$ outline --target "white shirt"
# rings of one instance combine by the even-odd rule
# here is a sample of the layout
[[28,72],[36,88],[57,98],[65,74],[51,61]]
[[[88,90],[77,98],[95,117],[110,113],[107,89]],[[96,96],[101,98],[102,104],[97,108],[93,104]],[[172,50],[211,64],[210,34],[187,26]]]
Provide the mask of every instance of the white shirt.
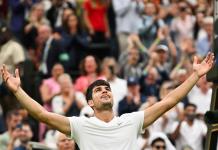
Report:
[[138,135],[143,132],[144,112],[140,111],[141,112],[135,112],[127,114],[125,114],[119,117],[114,116],[114,117],[111,121],[107,123],[95,117],[88,118],[86,117],[69,117],[70,124],[71,128],[71,138],[73,138],[78,145],[80,149],[81,150],[139,150],[138,144],[137,143],[137,139]]
[[[189,146],[193,148],[193,150],[203,150],[202,143],[203,138],[206,134],[207,130],[205,123],[199,120],[195,119],[193,124],[192,126],[188,125],[186,121],[183,121],[181,124],[180,130],[179,132],[180,136],[176,139],[176,149],[178,150],[182,150],[182,147],[187,146]],[[175,131],[178,125],[178,122],[177,122],[173,124],[172,131]]]
[[210,108],[212,93],[212,89],[210,88],[205,94],[201,92],[200,88],[199,88],[196,86],[195,85],[189,93],[188,92],[188,97],[189,101],[197,106],[197,113],[201,113],[202,114],[206,113],[206,110],[207,112]]
[[[64,109],[65,102],[64,101],[62,96],[60,95],[55,96],[52,100],[52,110],[53,112],[58,114],[63,115],[65,114]],[[88,104],[87,103],[84,95],[82,94],[84,93],[79,92],[75,92],[75,101],[80,101],[84,106]]]
[[[140,10],[144,8],[143,2],[138,2],[138,5],[136,1],[128,0],[112,0],[112,2],[116,16],[117,33],[123,33],[121,32],[132,33],[138,33],[138,24],[140,21],[141,20],[140,15]],[[134,21],[132,20],[134,17]]]

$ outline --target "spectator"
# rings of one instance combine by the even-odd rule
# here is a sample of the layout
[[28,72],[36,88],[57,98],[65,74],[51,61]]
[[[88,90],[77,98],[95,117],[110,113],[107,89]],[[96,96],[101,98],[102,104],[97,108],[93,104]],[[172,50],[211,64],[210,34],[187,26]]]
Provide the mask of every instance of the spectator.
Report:
[[[128,46],[127,43],[127,39],[130,34],[137,34],[138,32],[138,25],[140,21],[140,10],[143,9],[144,5],[145,4],[141,1],[123,0],[112,0],[113,7],[116,15],[116,23],[117,31],[116,31],[118,38],[120,53],[120,54],[125,51],[126,51]],[[132,21],[132,18],[134,18],[134,21]]]
[[61,50],[59,42],[54,39],[52,35],[52,30],[50,26],[48,25],[40,25],[38,29],[39,37],[43,42],[45,46],[44,47],[42,53],[41,63],[39,69],[42,74],[42,78],[47,78],[51,76],[51,71],[52,67],[55,63],[59,62],[59,57]]
[[104,0],[85,0],[84,3],[84,18],[85,24],[88,30],[90,37],[91,41],[90,46],[91,54],[96,56],[100,59],[102,60],[104,57],[109,56],[111,55],[111,51],[109,43],[109,38],[110,40],[111,35],[109,27],[107,11],[108,11],[108,2]]
[[175,140],[177,150],[183,150],[184,147],[189,146],[193,149],[196,150],[203,150],[202,141],[204,138],[207,132],[207,128],[204,122],[196,118],[196,112],[197,108],[195,104],[191,104],[191,103],[185,106],[184,115],[184,119],[182,119],[178,122],[174,123],[172,128],[172,132],[171,136],[173,140]]
[[58,114],[66,116],[79,116],[81,110],[83,106],[87,104],[84,96],[83,93],[75,91],[75,89],[74,89],[71,77],[67,74],[63,74],[58,77],[58,82],[61,88],[60,95],[56,95],[52,100],[52,111]]
[[21,1],[13,0],[9,0],[8,3],[9,9],[11,14],[10,21],[10,28],[13,33],[17,39],[18,38],[21,42],[23,34],[23,32],[22,34],[25,24],[25,15],[29,13],[31,6],[39,0],[27,0]]
[[102,64],[103,72],[103,73],[107,80],[110,84],[112,92],[114,93],[114,101],[113,110],[115,114],[118,114],[118,105],[121,100],[127,95],[127,84],[126,80],[123,79],[118,77],[118,69],[119,67],[115,59],[111,57],[105,57]]
[[80,67],[81,72],[81,76],[79,76],[76,80],[75,85],[75,89],[81,92],[85,93],[86,90],[89,85],[93,82],[98,79],[105,79],[101,74],[100,62],[99,61],[97,58],[91,55],[87,55],[81,62]]
[[182,39],[185,38],[193,38],[194,27],[195,19],[192,15],[189,14],[190,9],[186,3],[182,1],[178,3],[179,11],[178,17],[176,17],[172,20],[171,29],[172,33],[173,31],[175,43],[178,46]]
[[[87,34],[82,29],[79,18],[74,14],[69,14],[65,21],[63,22],[63,26],[56,29],[56,35],[60,41],[63,51],[60,56],[62,64],[63,64],[65,69],[67,73],[78,75],[79,69],[78,67],[79,65],[80,60],[84,58],[88,53],[89,55],[89,46],[88,48],[89,40]],[[64,9],[69,13],[70,9]]]
[[140,92],[140,88],[139,79],[135,77],[129,77],[127,80],[128,89],[127,94],[119,103],[118,108],[119,117],[120,116],[125,113],[129,113],[137,111],[142,103],[145,102],[145,97],[143,97],[143,96]]
[[196,87],[195,85],[191,91],[190,91],[188,95],[189,101],[197,106],[196,112],[199,116],[202,120],[204,116],[204,115],[210,108],[212,94],[212,90],[211,83],[207,82],[206,76],[203,76],[198,82]]
[[[33,135],[31,128],[28,122],[22,122],[21,124],[17,125],[17,127],[14,132],[13,131],[12,137],[9,144],[7,148],[7,150],[27,150],[31,149],[31,144],[29,143]],[[15,146],[14,147],[16,139],[17,140],[21,141],[19,142],[21,143],[17,146]]]
[[105,38],[109,38],[110,36],[110,32],[108,23],[107,12],[107,3],[106,1],[98,0],[85,0],[84,5],[84,18],[86,26],[88,29],[89,33],[91,36],[93,42],[95,43],[102,42]]
[[70,139],[64,134],[59,132],[57,143],[58,150],[76,150],[75,146],[75,142],[71,139]]
[[140,82],[140,87],[141,85],[140,92],[147,97],[152,96],[154,96],[158,98],[159,100],[159,90],[160,86],[159,81],[159,75],[156,68],[152,67],[150,69],[146,69],[145,74],[141,77]]
[[62,15],[65,8],[69,8],[73,10],[71,11],[74,11],[74,8],[75,6],[67,0],[68,1],[52,0],[52,5],[48,11],[47,12],[46,16],[50,22],[52,28],[56,28],[61,26],[63,25],[62,22]]
[[[120,70],[120,76],[125,79],[126,79],[131,76],[132,77],[140,78],[142,75],[142,71],[144,67],[144,62],[140,62],[140,53],[137,47],[130,47],[128,51],[127,50],[126,54],[124,53],[122,54],[124,55],[119,58]],[[126,58],[124,57],[127,53],[127,57]]]
[[44,7],[42,3],[35,3],[31,8],[28,19],[27,19],[23,28],[24,28],[24,35],[23,42],[24,46],[28,49],[30,48],[34,48],[36,47],[35,43],[36,45],[35,41],[38,35],[38,31],[37,30],[40,25],[46,24],[48,25],[49,23],[47,19],[45,18],[44,13]]
[[[62,65],[58,63],[56,64],[52,67],[52,73],[51,71],[52,77],[43,80],[41,85],[40,88],[40,92],[42,100],[44,104],[50,104],[52,98],[56,95],[60,93],[60,86],[58,82],[58,80],[57,82],[59,76],[64,73],[64,69]],[[48,106],[48,110],[52,110],[49,108]]]
[[203,30],[201,34],[201,37],[198,38],[196,42],[197,54],[203,58],[204,56],[205,58],[206,53],[212,49],[213,32],[213,17],[209,16],[211,17],[207,17],[203,19],[203,27],[202,31]]
[[[17,110],[13,110],[9,111],[6,115],[6,119],[7,131],[0,135],[0,149],[2,150],[6,150],[8,145],[12,139],[13,138],[13,134],[16,134],[17,130],[16,132],[16,127],[22,120],[21,116],[20,115]],[[18,144],[17,142],[19,141],[17,141],[13,144]]]
[[156,38],[157,34],[159,28],[163,27],[165,24],[163,20],[158,16],[158,12],[157,8],[154,3],[150,2],[148,2],[147,4],[146,2],[144,9],[144,13],[141,17],[141,21],[139,29],[139,34],[140,38],[145,46],[146,47],[150,47],[153,42]]
[[166,135],[160,132],[156,132],[158,133],[154,133],[149,137],[149,141],[151,148],[151,150],[176,150],[176,149],[170,141]]

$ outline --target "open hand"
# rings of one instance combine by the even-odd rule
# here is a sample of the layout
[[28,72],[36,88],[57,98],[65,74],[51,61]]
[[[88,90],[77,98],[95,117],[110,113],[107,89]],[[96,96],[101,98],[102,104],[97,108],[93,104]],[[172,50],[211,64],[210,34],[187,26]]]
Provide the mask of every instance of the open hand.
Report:
[[193,70],[197,73],[198,77],[202,77],[204,75],[212,68],[215,63],[213,62],[215,62],[214,59],[215,58],[214,53],[209,52],[204,60],[200,63],[199,64],[198,59],[195,55],[193,65]]
[[1,66],[1,72],[2,78],[5,84],[12,92],[16,92],[20,86],[20,82],[21,83],[18,69],[15,70],[15,76],[14,76],[10,73],[8,71],[5,65],[4,64],[2,68]]

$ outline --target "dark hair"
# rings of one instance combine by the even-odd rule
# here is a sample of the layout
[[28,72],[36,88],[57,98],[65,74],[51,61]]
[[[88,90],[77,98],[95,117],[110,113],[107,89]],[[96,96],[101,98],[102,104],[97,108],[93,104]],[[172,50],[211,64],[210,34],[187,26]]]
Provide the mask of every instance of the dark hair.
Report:
[[6,115],[6,119],[11,119],[13,117],[11,116],[15,116],[19,115],[19,113],[18,109],[14,109],[9,111],[8,111]]
[[191,107],[195,107],[193,108],[197,109],[197,107],[195,104],[191,103],[188,103],[184,106],[184,110],[185,109],[190,106]]
[[154,139],[151,144],[151,146],[154,146],[155,143],[160,141],[164,143],[165,143],[164,139],[160,137],[159,137],[155,139]]
[[92,92],[95,87],[99,86],[103,86],[104,85],[109,87],[110,89],[110,85],[107,81],[103,80],[97,80],[95,81],[90,85],[89,86],[87,89],[86,94],[86,99],[87,101],[92,99]]

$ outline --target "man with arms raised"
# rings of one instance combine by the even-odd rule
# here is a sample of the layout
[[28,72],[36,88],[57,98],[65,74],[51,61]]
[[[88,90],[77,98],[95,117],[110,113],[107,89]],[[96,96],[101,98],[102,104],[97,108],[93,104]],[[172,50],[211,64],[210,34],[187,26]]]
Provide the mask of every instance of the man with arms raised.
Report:
[[131,150],[136,150],[138,149],[136,140],[138,135],[148,126],[151,124],[159,117],[174,106],[187,94],[200,78],[209,71],[212,67],[214,63],[214,53],[209,53],[205,59],[199,64],[197,57],[194,58],[193,67],[193,72],[187,80],[174,90],[167,95],[164,99],[148,108],[146,110],[127,114],[117,117],[113,113],[112,109],[113,103],[113,97],[110,86],[106,81],[102,80],[98,80],[91,84],[87,90],[86,97],[89,105],[93,108],[95,115],[96,116],[88,118],[84,117],[66,117],[46,111],[45,109],[30,97],[21,89],[20,82],[19,73],[17,69],[15,71],[15,76],[12,76],[7,70],[5,66],[1,67],[1,71],[3,79],[8,88],[12,91],[17,98],[20,103],[28,110],[30,114],[38,120],[47,124],[52,127],[69,136],[75,140],[81,150]]

